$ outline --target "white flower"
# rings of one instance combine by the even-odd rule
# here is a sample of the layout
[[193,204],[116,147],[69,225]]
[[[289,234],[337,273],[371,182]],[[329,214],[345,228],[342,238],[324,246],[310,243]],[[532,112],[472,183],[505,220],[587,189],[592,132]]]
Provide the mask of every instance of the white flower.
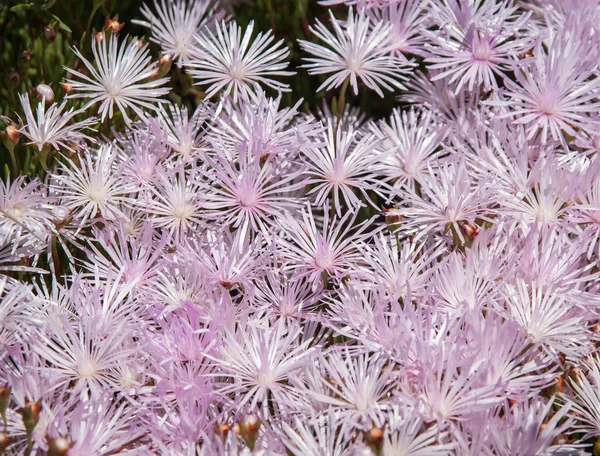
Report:
[[407,68],[412,66],[412,63],[392,55],[393,48],[393,41],[392,24],[382,21],[373,25],[364,10],[355,15],[350,8],[347,22],[343,27],[338,19],[329,11],[331,22],[335,32],[335,36],[319,21],[314,29],[310,28],[312,32],[332,49],[300,39],[300,46],[307,52],[315,57],[304,59],[308,62],[304,67],[309,69],[309,74],[326,74],[333,73],[316,91],[328,90],[342,85],[348,78],[355,94],[358,94],[358,77],[368,87],[382,97],[384,96],[380,86],[392,92],[393,88],[406,89],[401,81],[406,79]]
[[214,10],[215,2],[211,0],[159,0],[154,0],[155,14],[146,3],[141,9],[141,13],[148,21],[134,21],[132,22],[151,28],[151,41],[160,45],[164,54],[169,54],[181,64],[190,57],[193,44],[195,40],[194,35],[203,27],[215,19],[216,11]]
[[233,93],[234,102],[241,95],[247,98],[252,94],[256,94],[256,86],[260,83],[277,90],[288,91],[288,85],[271,79],[272,76],[291,76],[295,72],[283,71],[289,63],[283,61],[289,54],[289,48],[282,47],[283,39],[269,47],[274,38],[269,30],[266,34],[259,33],[255,40],[251,41],[254,24],[252,20],[242,36],[242,29],[234,22],[227,25],[224,21],[216,27],[216,34],[206,28],[199,37],[191,59],[185,64],[191,68],[190,73],[197,80],[199,85],[210,85],[205,96],[210,98],[223,89],[225,94]]
[[122,179],[120,174],[116,173],[113,165],[116,155],[109,147],[102,147],[94,158],[89,150],[80,159],[80,166],[76,165],[72,160],[67,160],[68,164],[60,163],[61,172],[52,176],[54,181],[53,189],[61,199],[64,206],[71,210],[77,210],[82,218],[80,224],[81,228],[89,218],[93,218],[99,213],[107,219],[111,219],[124,216],[118,207],[122,204],[133,203],[133,199],[129,195],[137,190],[132,184]]
[[73,118],[83,111],[70,109],[67,112],[63,113],[66,106],[66,99],[60,106],[54,102],[46,111],[45,104],[45,99],[39,102],[36,111],[35,118],[30,105],[29,95],[26,93],[19,96],[26,118],[26,123],[19,131],[25,135],[30,141],[28,144],[36,144],[40,152],[45,144],[53,146],[57,150],[61,148],[74,152],[72,147],[73,143],[80,143],[84,138],[94,142],[94,139],[82,133],[80,131],[88,127],[97,121],[93,116],[82,121],[70,123]]
[[99,111],[103,122],[107,114],[112,119],[115,103],[128,124],[132,122],[126,112],[126,108],[130,108],[141,118],[145,117],[142,108],[156,111],[156,107],[153,102],[165,102],[158,98],[168,93],[171,89],[160,87],[170,79],[166,78],[151,80],[157,73],[156,63],[150,64],[151,58],[147,49],[147,45],[142,45],[139,40],[133,39],[129,43],[124,42],[119,46],[116,35],[112,34],[109,38],[103,35],[101,39],[92,40],[92,50],[96,64],[96,67],[82,55],[80,51],[74,48],[74,52],[83,63],[89,72],[90,76],[69,68],[64,68],[70,73],[82,80],[66,80],[75,92],[67,97],[72,98],[92,98],[83,109],[101,101]]

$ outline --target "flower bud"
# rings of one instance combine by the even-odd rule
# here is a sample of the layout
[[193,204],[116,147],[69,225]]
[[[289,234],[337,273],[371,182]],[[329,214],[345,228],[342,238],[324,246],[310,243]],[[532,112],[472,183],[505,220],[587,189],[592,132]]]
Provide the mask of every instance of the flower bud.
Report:
[[69,441],[67,437],[63,436],[53,439],[47,436],[48,446],[48,456],[66,456],[73,444]]
[[71,93],[73,89],[72,85],[67,83],[62,83],[61,86],[62,90],[67,94]]
[[18,144],[21,134],[15,125],[8,125],[5,130],[6,131],[2,132],[4,142],[9,141],[10,143],[13,147]]
[[30,439],[34,429],[37,424],[38,424],[42,408],[41,399],[36,402],[31,401],[26,399],[25,406],[18,411],[22,414],[23,423],[29,440]]
[[43,29],[43,35],[45,39],[51,42],[53,42],[56,38],[56,32],[53,26],[49,25],[50,26],[45,26]]
[[[228,435],[231,430],[232,429],[230,425],[226,423],[219,423],[215,424],[215,431],[218,436],[220,436],[223,441],[225,441]],[[238,425],[238,429],[239,431],[239,427]]]
[[99,32],[93,35],[92,34],[92,39],[97,43],[99,43],[104,40],[105,36],[104,32]]
[[258,439],[259,435],[259,431],[262,423],[258,417],[250,412],[243,420],[239,421],[240,434],[244,440],[249,449],[253,452],[255,444]]
[[172,64],[172,57],[170,54],[166,54],[160,58],[158,64],[158,70],[157,77],[159,78],[164,76],[170,71]]
[[20,54],[20,59],[23,64],[27,66],[29,66],[30,65],[33,58],[33,56],[30,51],[26,50],[23,50]]
[[54,93],[52,89],[49,85],[44,84],[40,84],[36,87],[36,91],[39,96],[45,99],[46,104],[50,104],[54,102],[55,97]]
[[14,69],[9,72],[9,80],[12,84],[16,85],[17,84],[21,81],[21,76],[18,70]]
[[0,431],[0,454],[4,454],[4,451],[13,443],[14,443],[15,439],[10,437],[4,432]]
[[384,433],[382,429],[374,427],[369,431],[365,432],[365,441],[368,447],[370,448],[374,455],[379,456],[382,454],[384,443]]
[[479,229],[479,228],[475,223],[467,221],[459,221],[458,224],[462,234],[471,240],[474,240],[478,233]]
[[567,385],[566,384],[565,380],[560,376],[559,376],[555,378],[555,387],[556,391],[560,393],[564,393],[566,390]]
[[5,385],[0,387],[0,415],[6,425],[6,410],[10,401],[11,391],[11,387],[6,383]]
[[120,30],[124,27],[125,23],[126,22],[119,23],[118,19],[118,15],[117,15],[112,19],[108,19],[106,22],[105,27],[106,31],[111,31],[116,34],[120,32]]
[[388,227],[392,228],[400,223],[403,219],[403,215],[398,213],[397,208],[387,208],[383,207],[383,214],[385,218],[385,222]]

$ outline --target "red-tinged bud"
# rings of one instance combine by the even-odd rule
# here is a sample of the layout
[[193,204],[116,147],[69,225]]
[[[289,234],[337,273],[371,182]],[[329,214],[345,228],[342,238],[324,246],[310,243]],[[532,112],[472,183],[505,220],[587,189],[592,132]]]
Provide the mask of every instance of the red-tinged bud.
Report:
[[66,456],[69,451],[73,446],[74,444],[70,442],[67,437],[63,436],[53,439],[47,436],[46,438],[48,442],[48,456]]
[[4,432],[0,431],[0,454],[3,454],[6,449],[13,443],[14,443],[15,439],[10,437]]
[[61,86],[62,90],[67,94],[71,93],[73,89],[72,85],[67,83],[62,83]]
[[35,427],[38,423],[42,409],[41,399],[36,402],[26,400],[25,405],[18,411],[21,413],[26,432],[29,440],[32,434]]
[[97,43],[99,43],[105,39],[105,33],[103,32],[99,32],[93,35],[93,40]]
[[11,391],[12,388],[6,383],[5,385],[0,387],[0,414],[5,424],[7,423],[6,416],[6,410],[10,401]]
[[114,33],[119,33],[121,29],[125,26],[125,22],[120,23],[118,20],[118,15],[117,15],[112,19],[109,18],[106,22],[105,27],[106,31],[110,31]]
[[370,448],[374,455],[379,456],[382,454],[384,443],[384,433],[382,429],[373,427],[370,431],[365,432],[365,441],[368,447]]
[[53,26],[49,25],[50,26],[45,26],[43,29],[43,35],[45,39],[51,42],[55,41],[56,37],[56,32]]
[[8,75],[9,80],[12,84],[17,85],[21,80],[21,76],[19,71],[15,69],[14,69],[9,72],[9,77]]
[[13,147],[17,145],[20,139],[21,134],[16,126],[12,125],[8,125],[5,130],[2,134],[3,135],[3,139],[5,142],[5,144],[7,140]]
[[558,392],[563,393],[566,391],[567,386],[565,380],[560,376],[555,379],[556,389]]
[[20,54],[20,59],[23,64],[27,66],[29,66],[30,65],[33,58],[33,56],[30,51],[26,50],[23,50]]
[[172,64],[172,57],[170,54],[166,54],[159,59],[157,77],[159,78],[163,77],[170,71]]
[[[215,426],[215,430],[216,434],[220,436],[223,441],[225,441],[229,433],[232,429],[230,425],[226,423],[217,423]],[[237,426],[239,432],[239,425],[238,427]]]
[[467,221],[460,221],[459,223],[459,227],[463,235],[470,239],[470,240],[474,240],[478,233],[479,229],[479,228],[475,223]]
[[403,215],[398,213],[398,212],[397,208],[390,208],[390,209],[383,207],[383,214],[385,218],[385,221],[389,228],[390,227],[396,225],[397,225],[402,221],[403,217]]
[[50,104],[54,102],[55,96],[54,92],[50,86],[46,84],[39,84],[36,88],[36,92],[40,97],[45,99],[46,104]]
[[593,456],[600,456],[600,437],[597,437],[594,443],[593,450]]
[[262,423],[258,417],[250,412],[242,421],[238,422],[240,430],[240,434],[244,440],[249,449],[253,452],[255,444],[258,439],[259,435],[259,431]]

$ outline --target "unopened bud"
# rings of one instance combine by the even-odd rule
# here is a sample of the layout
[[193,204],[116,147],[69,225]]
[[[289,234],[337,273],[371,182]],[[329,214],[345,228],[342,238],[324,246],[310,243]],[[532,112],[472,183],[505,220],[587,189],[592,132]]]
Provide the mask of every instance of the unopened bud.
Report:
[[371,450],[376,456],[380,456],[382,454],[384,443],[384,433],[382,429],[373,427],[369,432],[365,432],[365,441]]
[[53,103],[55,98],[54,92],[50,86],[46,84],[40,84],[36,87],[36,91],[40,97],[44,98],[46,103],[49,104]]
[[0,431],[0,454],[3,454],[6,449],[13,443],[14,443],[15,439],[10,437],[4,432]]
[[56,38],[56,32],[53,26],[49,25],[50,26],[45,26],[43,29],[43,34],[45,39],[51,42],[53,42]]
[[93,35],[93,40],[97,43],[99,43],[104,40],[105,36],[104,32],[99,32]]
[[125,22],[119,23],[118,19],[118,15],[117,15],[112,19],[108,19],[106,22],[105,27],[107,31],[111,31],[114,33],[119,33],[121,29],[125,26]]
[[62,83],[61,86],[62,90],[67,94],[71,93],[73,89],[73,86],[70,84],[66,83]]
[[402,221],[403,217],[403,215],[398,213],[398,212],[397,208],[388,209],[388,208],[383,207],[383,214],[385,218],[385,222],[388,227],[393,227],[393,226],[398,224]]
[[21,81],[21,76],[18,70],[14,69],[9,72],[9,80],[12,84],[16,85],[17,84]]
[[11,387],[6,383],[5,385],[0,387],[0,416],[2,416],[3,421],[6,425],[7,422],[6,417],[6,410],[10,401],[11,391]]
[[560,376],[555,379],[555,386],[557,391],[561,393],[564,393],[566,390],[566,383],[564,379]]
[[3,134],[6,138],[13,146],[15,145],[19,142],[21,134],[15,125],[8,125],[3,133]]
[[240,433],[246,444],[251,451],[253,451],[255,444],[258,439],[259,435],[259,431],[262,424],[260,420],[256,415],[252,414],[248,414],[244,419],[239,422]]
[[[226,440],[227,436],[231,430],[232,429],[230,425],[226,423],[217,423],[215,426],[215,430],[216,434],[220,436],[224,442]],[[238,429],[239,431],[239,427],[238,425]]]
[[581,370],[579,368],[575,367],[572,367],[569,372],[569,376],[573,379],[579,379],[582,374]]
[[470,240],[474,240],[478,233],[479,228],[475,223],[467,221],[460,221],[459,223],[459,227],[463,235],[470,239]]
[[30,65],[33,58],[33,56],[30,51],[26,50],[23,50],[20,54],[20,59],[23,64],[27,66]]
[[158,72],[157,76],[160,78],[167,74],[170,70],[172,65],[172,57],[170,54],[166,54],[159,59],[158,66]]
[[62,436],[54,439],[47,437],[48,445],[48,456],[66,456],[69,451],[73,445],[68,439],[67,437]]
[[25,405],[18,411],[21,413],[26,432],[29,440],[31,436],[36,425],[38,424],[40,415],[42,408],[41,399],[36,402],[26,400]]

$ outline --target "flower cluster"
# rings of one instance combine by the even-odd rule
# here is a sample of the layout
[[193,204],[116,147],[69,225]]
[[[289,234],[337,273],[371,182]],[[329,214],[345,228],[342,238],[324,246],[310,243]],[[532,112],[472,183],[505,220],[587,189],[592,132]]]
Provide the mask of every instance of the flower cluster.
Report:
[[[318,21],[299,44],[305,63],[296,69],[317,77],[332,103],[312,112],[284,104],[282,92],[295,90],[287,83],[289,48],[269,31],[255,33],[253,23],[241,28],[216,0],[154,0],[140,10],[152,41],[164,51],[156,62],[145,42],[111,31],[91,36],[91,55],[75,47],[81,66],[65,69],[66,99],[20,97],[25,120],[12,121],[2,138],[12,152],[21,135],[43,166],[39,177],[13,176],[0,184],[0,454],[105,455],[529,455],[590,454],[600,448],[600,92],[598,2],[573,2],[567,9],[557,0],[329,0],[319,2],[331,25]],[[370,120],[351,104],[358,93],[398,98],[391,112]],[[169,75],[189,76],[202,96],[198,105],[182,105],[169,98]],[[337,18],[328,6],[346,4],[347,16]]]

